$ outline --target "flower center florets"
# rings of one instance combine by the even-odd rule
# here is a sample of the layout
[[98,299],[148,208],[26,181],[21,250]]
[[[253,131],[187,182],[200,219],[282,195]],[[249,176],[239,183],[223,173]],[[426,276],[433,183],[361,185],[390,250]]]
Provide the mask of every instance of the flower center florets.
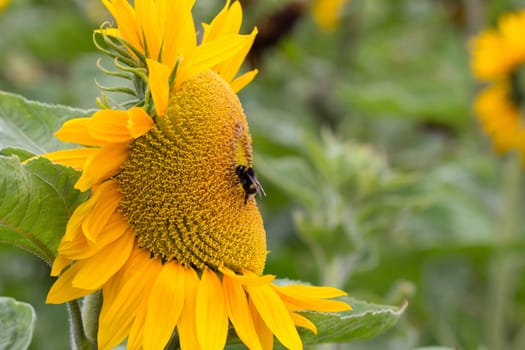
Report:
[[149,250],[153,256],[166,261],[175,260],[185,266],[193,266],[199,269],[227,266],[238,270],[244,268],[257,273],[262,272],[266,255],[265,233],[259,212],[252,197],[246,200],[246,193],[236,171],[239,161],[251,166],[251,142],[245,117],[236,95],[220,77],[210,71],[189,80],[171,97],[167,115],[157,118],[155,125],[150,131],[137,139],[130,146],[129,155],[116,179],[123,196],[120,206],[121,211],[134,229],[139,246]]

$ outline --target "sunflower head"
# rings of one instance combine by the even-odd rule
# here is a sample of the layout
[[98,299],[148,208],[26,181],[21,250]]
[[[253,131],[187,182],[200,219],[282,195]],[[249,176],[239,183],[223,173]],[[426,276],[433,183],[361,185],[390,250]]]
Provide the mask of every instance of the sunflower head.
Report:
[[128,156],[114,177],[123,196],[119,208],[135,231],[139,247],[148,249],[154,257],[167,261],[174,259],[184,266],[216,269],[224,264],[238,272],[243,268],[262,274],[266,254],[265,235],[261,218],[253,200],[249,200],[236,168],[252,166],[251,140],[245,116],[235,93],[252,79],[256,71],[234,78],[253,41],[256,31],[248,35],[239,34],[242,16],[240,3],[227,1],[225,7],[210,24],[203,24],[203,36],[199,44],[191,11],[194,0],[152,1],[137,0],[134,9],[125,0],[103,0],[116,20],[118,28],[106,27],[96,32],[101,36],[106,47],[105,52],[114,56],[116,67],[127,73],[137,88],[135,104],[141,105],[155,120],[154,126],[146,133],[130,143]]
[[525,27],[525,11],[521,11],[504,15],[499,19],[497,27],[487,29],[480,34],[471,41],[471,47],[472,59],[471,64],[474,77],[489,83],[477,96],[474,105],[474,109],[484,132],[492,139],[495,149],[501,153],[517,150],[524,154],[525,146],[525,131],[523,117],[525,109],[525,82],[523,69],[525,61],[525,43],[522,38]]
[[473,72],[476,78],[487,81],[504,78],[510,74],[525,62],[525,43],[523,39],[523,31],[525,27],[525,11],[521,11],[505,15],[499,19],[497,28],[488,28],[477,36],[471,41],[471,47],[472,57],[471,64]]
[[49,159],[80,169],[82,174],[74,187],[82,191],[92,190],[92,196],[76,209],[69,221],[52,268],[52,274],[59,277],[48,294],[47,303],[62,303],[102,289],[103,303],[100,314],[97,344],[100,349],[112,349],[126,338],[129,349],[163,349],[177,329],[181,350],[224,349],[230,323],[243,343],[252,349],[271,349],[274,334],[286,348],[301,349],[302,345],[296,326],[316,331],[315,324],[295,312],[303,310],[324,311],[342,311],[351,308],[344,302],[324,299],[346,295],[341,290],[325,287],[293,286],[282,287],[272,284],[274,276],[262,275],[267,252],[264,226],[253,195],[262,190],[253,170],[252,148],[248,125],[236,92],[252,80],[255,70],[237,77],[237,73],[253,41],[256,31],[246,35],[238,34],[242,15],[239,3],[227,1],[224,8],[210,24],[204,24],[202,39],[198,43],[191,10],[194,0],[134,0],[134,8],[126,0],[103,0],[119,26],[98,31],[110,49],[104,51],[114,56],[116,65],[136,87],[134,106],[128,109],[104,108],[89,118],[80,118],[67,121],[56,134],[63,141],[89,146],[47,154]]

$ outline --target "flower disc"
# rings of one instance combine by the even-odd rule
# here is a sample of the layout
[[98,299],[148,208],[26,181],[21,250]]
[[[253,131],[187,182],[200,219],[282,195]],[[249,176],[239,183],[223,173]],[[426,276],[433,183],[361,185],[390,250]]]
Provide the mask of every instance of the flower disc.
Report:
[[160,258],[165,262],[173,259],[185,266],[193,266],[203,271],[207,266],[216,270],[223,265],[238,271],[247,269],[258,274],[262,273],[267,252],[263,223],[253,196],[245,202],[245,192],[235,171],[238,165],[251,166],[251,141],[245,116],[237,96],[228,84],[214,72],[207,71],[185,81],[170,98],[166,115],[157,118],[155,126],[148,132],[131,143],[129,155],[116,179],[123,197],[119,208],[134,229],[139,246],[150,251],[152,256]]

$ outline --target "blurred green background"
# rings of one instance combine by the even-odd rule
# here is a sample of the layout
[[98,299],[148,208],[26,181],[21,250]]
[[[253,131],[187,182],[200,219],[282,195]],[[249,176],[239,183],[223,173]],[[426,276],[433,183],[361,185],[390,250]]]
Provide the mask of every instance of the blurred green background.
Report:
[[[341,345],[339,349],[410,349],[435,346],[458,349],[525,349],[524,221],[522,217],[525,171],[516,155],[497,156],[481,132],[471,111],[472,99],[478,87],[469,70],[468,40],[504,12],[525,7],[523,0],[354,0],[345,7],[337,30],[326,33],[314,23],[308,2],[293,0],[244,0],[246,31],[256,24],[261,31],[249,61],[260,69],[259,77],[239,94],[251,127],[255,153],[255,168],[268,196],[257,200],[264,216],[270,252],[266,272],[282,277],[341,287],[357,298],[394,305],[410,303],[401,322],[392,330],[377,339]],[[18,93],[34,100],[85,108],[96,108],[95,98],[100,94],[94,79],[104,85],[116,84],[97,69],[96,62],[100,56],[92,43],[92,30],[110,18],[99,1],[15,0],[0,13],[0,90]],[[65,305],[44,305],[45,296],[52,280],[47,266],[29,254],[8,246],[0,246],[0,294],[33,304],[38,316],[32,349],[69,349],[68,323]],[[224,4],[220,0],[198,1],[194,12],[199,20],[208,21]],[[102,59],[102,64],[110,68],[112,63]]]

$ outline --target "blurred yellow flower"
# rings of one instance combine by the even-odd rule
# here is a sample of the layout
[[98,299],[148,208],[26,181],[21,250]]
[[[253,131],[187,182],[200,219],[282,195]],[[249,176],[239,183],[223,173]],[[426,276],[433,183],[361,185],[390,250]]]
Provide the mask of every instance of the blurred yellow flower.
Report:
[[519,67],[525,60],[525,40],[523,40],[525,29],[525,11],[515,12],[503,16],[498,22],[498,29],[489,28],[480,34],[471,42],[472,62],[471,61],[472,69],[476,78],[488,81],[505,77]]
[[337,26],[339,22],[340,18],[341,12],[344,6],[350,0],[314,0],[312,11],[313,11],[313,16],[316,22],[319,26],[325,30],[330,31],[334,30]]
[[10,3],[10,0],[0,0],[0,11],[7,7]]
[[493,85],[483,90],[477,97],[475,101],[474,108],[484,132],[490,137],[494,144],[494,146],[498,152],[507,152],[513,150],[525,150],[525,127],[517,104],[513,101],[511,93],[511,85],[507,82],[502,82]]
[[498,28],[485,30],[471,41],[470,45],[472,57],[471,65],[474,76],[479,79],[488,82],[489,86],[484,88],[475,99],[474,109],[484,131],[492,140],[496,150],[502,153],[515,150],[520,151],[525,157],[525,127],[523,119],[523,114],[525,87],[522,83],[523,67],[525,60],[525,42],[523,38],[525,31],[525,11],[504,15],[498,22]]
[[251,349],[272,349],[274,336],[288,349],[303,349],[296,325],[316,332],[316,325],[296,312],[304,310],[331,312],[351,309],[345,302],[327,299],[347,294],[335,288],[298,285],[280,286],[273,283],[275,276],[263,274],[267,253],[264,225],[254,198],[260,187],[253,171],[251,140],[246,119],[236,92],[251,81],[256,71],[235,77],[253,41],[256,30],[248,35],[237,34],[241,25],[242,11],[239,3],[227,1],[223,10],[204,29],[202,41],[198,45],[192,12],[193,0],[135,0],[134,8],[125,0],[102,0],[117,20],[118,28],[106,28],[100,32],[124,43],[139,67],[147,67],[147,84],[155,106],[150,113],[138,106],[125,110],[103,109],[89,117],[69,120],[55,135],[62,140],[90,147],[56,152],[46,155],[49,159],[82,170],[81,176],[74,186],[81,191],[92,190],[91,197],[77,208],[70,219],[51,272],[57,279],[48,294],[47,303],[62,303],[102,290],[103,296],[97,343],[100,349],[111,349],[126,339],[128,349],[164,349],[176,328],[183,350],[224,349],[230,324],[246,346]]

